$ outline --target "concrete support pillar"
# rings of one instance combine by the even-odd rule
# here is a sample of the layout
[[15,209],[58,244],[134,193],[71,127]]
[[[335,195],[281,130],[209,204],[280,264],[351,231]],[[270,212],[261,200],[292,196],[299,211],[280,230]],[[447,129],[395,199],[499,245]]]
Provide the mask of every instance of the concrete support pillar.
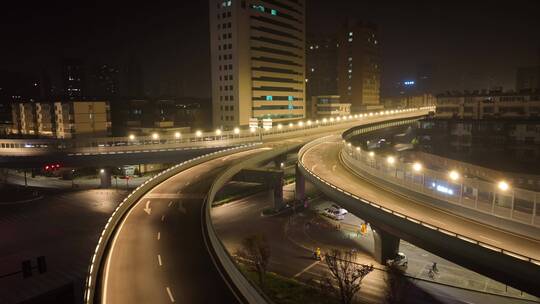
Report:
[[99,169],[100,184],[100,188],[110,188],[112,183],[112,172],[111,168],[101,168],[103,169]]
[[274,206],[275,210],[278,210],[282,208],[284,204],[283,195],[283,180],[281,179],[278,181],[276,181],[276,184],[273,189],[273,198]]
[[301,173],[299,169],[298,164],[296,165],[295,174],[296,179],[295,184],[295,199],[299,201],[304,201],[305,199],[305,178]]
[[387,259],[393,259],[397,254],[399,249],[399,245],[400,239],[397,237],[388,233],[387,232],[376,227],[372,227],[374,239],[374,258],[381,264],[386,264]]

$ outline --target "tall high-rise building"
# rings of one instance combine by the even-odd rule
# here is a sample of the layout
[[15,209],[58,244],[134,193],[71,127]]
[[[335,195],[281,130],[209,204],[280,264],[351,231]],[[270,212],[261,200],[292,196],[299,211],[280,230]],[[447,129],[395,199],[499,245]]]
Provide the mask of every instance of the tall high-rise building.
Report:
[[306,67],[307,67],[306,77],[308,80],[306,84],[306,94],[310,99],[312,96],[329,95],[337,95],[337,64],[338,60],[337,55],[337,40],[333,37],[326,37],[328,38],[309,39],[307,45]]
[[342,103],[348,103],[352,104],[351,111],[355,112],[381,108],[380,101],[380,67],[379,40],[376,26],[368,23],[349,21],[342,29],[338,36],[338,90]]
[[62,77],[65,95],[70,99],[80,99],[83,95],[85,75],[84,66],[83,61],[79,59],[64,59],[63,64],[63,68]]
[[211,63],[212,71],[212,107],[214,127],[225,128],[248,125],[250,118],[264,119],[269,117],[274,121],[284,121],[305,118],[305,0],[210,0]]

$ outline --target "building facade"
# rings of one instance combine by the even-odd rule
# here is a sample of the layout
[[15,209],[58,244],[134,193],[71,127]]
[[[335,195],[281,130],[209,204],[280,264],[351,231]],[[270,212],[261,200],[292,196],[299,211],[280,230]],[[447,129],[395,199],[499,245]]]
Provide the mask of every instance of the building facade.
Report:
[[439,118],[474,119],[499,118],[538,118],[540,115],[540,92],[529,94],[510,93],[498,92],[476,92],[470,93],[461,93],[461,92],[442,94],[437,96],[435,116]]
[[431,106],[435,105],[436,101],[436,96],[429,94],[419,94],[417,95],[401,95],[394,97],[385,97],[381,98],[381,103],[385,109],[398,109],[412,107],[420,107]]
[[111,125],[109,103],[108,101],[59,101],[54,103],[46,102],[19,102],[12,105],[13,122],[12,133],[24,136],[63,138],[102,137],[109,136],[111,132]]
[[516,92],[529,91],[540,91],[540,66],[532,66],[530,67],[524,67],[518,68],[516,75]]
[[313,38],[308,41],[306,52],[306,80],[306,93],[308,102],[313,96],[330,95],[336,95],[338,90],[337,89],[337,41],[335,37],[329,37],[325,38]]
[[338,92],[341,97],[341,102],[353,104],[351,110],[354,112],[379,109],[383,107],[380,104],[380,46],[376,25],[359,22],[350,22],[344,26],[338,36]]
[[228,1],[218,0],[210,0],[211,67],[212,71],[212,107],[214,127],[228,129],[238,126],[249,125],[249,118],[270,118],[274,121],[281,121],[301,119],[305,117],[305,0],[232,0]]
[[326,96],[312,96],[312,102],[315,106],[314,108],[315,112],[313,117],[320,117],[339,116],[350,115],[351,111],[351,104],[343,103],[340,102],[340,95],[328,95]]

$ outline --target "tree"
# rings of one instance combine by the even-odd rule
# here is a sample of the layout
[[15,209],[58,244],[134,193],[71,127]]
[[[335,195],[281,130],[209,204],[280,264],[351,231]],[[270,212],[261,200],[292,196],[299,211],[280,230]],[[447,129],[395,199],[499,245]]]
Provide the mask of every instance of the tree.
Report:
[[356,293],[360,292],[362,280],[374,269],[373,265],[363,265],[355,262],[357,256],[355,252],[343,252],[337,249],[333,249],[329,253],[325,254],[325,261],[332,275],[332,278],[328,277],[323,279],[323,283],[324,289],[334,293],[340,299],[343,304],[350,304],[352,301]]
[[239,250],[239,255],[249,260],[253,263],[253,270],[258,274],[260,286],[264,286],[264,278],[266,274],[268,264],[270,256],[270,248],[264,235],[252,235],[245,238],[242,242],[242,249]]
[[407,297],[406,295],[409,289],[409,282],[405,276],[403,269],[396,265],[392,264],[388,266],[385,280],[386,282],[386,302],[389,304],[403,303],[403,302]]

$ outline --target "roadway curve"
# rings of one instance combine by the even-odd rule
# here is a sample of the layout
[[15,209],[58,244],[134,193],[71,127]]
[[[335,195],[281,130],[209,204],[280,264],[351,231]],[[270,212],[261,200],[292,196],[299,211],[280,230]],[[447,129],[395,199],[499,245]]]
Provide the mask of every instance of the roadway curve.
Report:
[[115,234],[106,257],[101,283],[101,302],[115,304],[134,303],[237,303],[238,301],[216,267],[202,237],[202,228],[203,202],[213,180],[219,173],[236,160],[262,151],[264,149],[255,149],[215,159],[193,167],[178,174],[154,188],[135,204],[120,224]]
[[[331,136],[306,149],[299,160],[304,167],[325,181],[340,188],[345,191],[386,208],[429,224],[499,248],[514,252],[540,261],[540,241],[480,223],[414,200],[384,190],[363,177],[351,172],[340,160],[339,154],[342,146],[340,136]],[[415,243],[416,235],[403,235],[403,237],[409,237],[408,241]],[[398,225],[389,221],[390,225]],[[392,229],[399,230],[399,226]],[[491,268],[498,268],[495,264]],[[421,243],[417,246],[423,247]],[[531,262],[530,266],[535,266]]]

